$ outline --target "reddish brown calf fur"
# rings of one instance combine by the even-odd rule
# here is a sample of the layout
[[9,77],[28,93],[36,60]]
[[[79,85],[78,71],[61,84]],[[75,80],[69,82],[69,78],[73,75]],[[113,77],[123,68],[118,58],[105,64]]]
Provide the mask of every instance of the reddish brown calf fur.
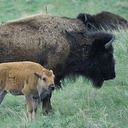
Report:
[[[1,63],[0,66],[0,103],[2,102],[7,92],[9,92],[14,95],[24,95],[26,98],[26,100],[28,108],[29,115],[32,119],[32,115],[34,117],[36,112],[38,101],[35,97],[43,98],[44,97],[51,92],[50,88],[54,86],[54,75],[52,71],[45,68],[39,64],[37,63],[26,61],[22,62],[17,62]],[[50,102],[48,107],[47,105],[45,108],[46,113],[49,109],[49,105],[51,109],[51,103]]]

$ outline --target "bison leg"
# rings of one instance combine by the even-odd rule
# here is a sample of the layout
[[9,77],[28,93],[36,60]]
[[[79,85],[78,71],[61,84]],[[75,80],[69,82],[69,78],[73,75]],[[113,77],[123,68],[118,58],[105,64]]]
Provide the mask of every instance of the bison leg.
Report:
[[42,105],[42,109],[44,109],[45,113],[48,114],[52,109],[51,102],[50,98],[51,99],[52,94],[48,95],[44,100],[43,98]]
[[4,98],[7,93],[6,91],[2,90],[0,90],[0,104],[1,104]]
[[28,109],[28,118],[31,120],[35,118],[35,115],[37,110],[37,106],[38,102],[37,102],[34,100],[32,100],[34,99],[28,96],[26,96],[26,101]]

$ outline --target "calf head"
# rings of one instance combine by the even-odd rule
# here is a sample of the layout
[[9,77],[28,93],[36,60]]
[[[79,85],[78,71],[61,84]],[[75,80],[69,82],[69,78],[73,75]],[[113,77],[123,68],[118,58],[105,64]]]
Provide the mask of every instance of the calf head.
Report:
[[43,100],[46,96],[51,94],[51,93],[54,89],[55,85],[54,87],[54,77],[55,77],[51,69],[49,72],[49,70],[45,70],[41,73],[37,72],[34,73],[37,78],[38,78],[37,83],[37,89],[40,99]]

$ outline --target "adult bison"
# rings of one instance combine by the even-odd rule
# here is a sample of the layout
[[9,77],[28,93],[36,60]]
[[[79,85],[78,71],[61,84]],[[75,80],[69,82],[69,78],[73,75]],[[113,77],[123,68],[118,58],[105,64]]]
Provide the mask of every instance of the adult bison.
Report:
[[101,12],[95,15],[88,14],[84,13],[80,13],[77,17],[79,19],[85,24],[86,28],[88,28],[89,31],[107,30],[117,30],[124,29],[128,29],[128,21],[122,17],[118,15],[112,13],[110,12],[104,11],[102,12]]
[[[0,62],[16,61],[20,61],[24,60],[37,62],[45,66],[45,67],[53,70],[55,75],[55,83],[60,85],[60,80],[64,79],[68,75],[74,76],[81,75],[90,79],[93,83],[95,87],[101,87],[104,81],[115,78],[115,74],[114,63],[112,43],[114,38],[113,34],[102,32],[88,33],[87,29],[81,20],[68,18],[44,15],[38,15],[30,17],[16,21],[9,22],[0,26]],[[43,105],[50,109],[50,96],[43,100]]]

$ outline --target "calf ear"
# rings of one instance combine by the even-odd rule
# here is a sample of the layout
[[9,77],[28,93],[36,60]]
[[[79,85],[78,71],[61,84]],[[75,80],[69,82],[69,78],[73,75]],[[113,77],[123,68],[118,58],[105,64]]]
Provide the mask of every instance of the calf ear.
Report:
[[42,78],[42,74],[38,72],[35,72],[34,75],[41,79]]
[[111,47],[113,42],[115,38],[115,36],[114,35],[110,33],[100,32],[96,32],[91,34],[90,34],[89,38],[93,40],[92,43],[92,48],[94,48],[96,50],[105,50],[106,48],[106,50],[110,48]]

